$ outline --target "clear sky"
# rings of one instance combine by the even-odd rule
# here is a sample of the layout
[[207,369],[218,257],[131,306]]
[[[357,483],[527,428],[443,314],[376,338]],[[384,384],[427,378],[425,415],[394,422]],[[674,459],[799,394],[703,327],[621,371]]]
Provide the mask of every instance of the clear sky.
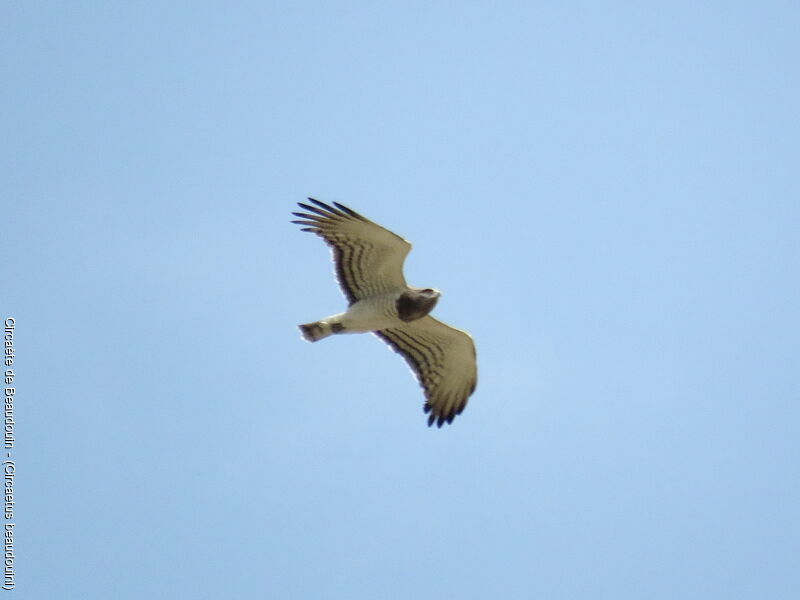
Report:
[[[528,599],[792,599],[800,597],[800,324],[800,35],[800,8],[796,2],[152,2],[8,2],[0,7],[0,180],[2,184],[2,317],[15,317],[15,565],[17,598]],[[295,326],[345,308],[324,243],[289,223],[296,202],[310,195],[350,206],[414,243],[405,270],[410,283],[444,291],[434,315],[474,334],[480,382],[464,414],[442,430],[425,426],[421,392],[403,360],[372,335],[336,337],[312,345],[302,341]]]

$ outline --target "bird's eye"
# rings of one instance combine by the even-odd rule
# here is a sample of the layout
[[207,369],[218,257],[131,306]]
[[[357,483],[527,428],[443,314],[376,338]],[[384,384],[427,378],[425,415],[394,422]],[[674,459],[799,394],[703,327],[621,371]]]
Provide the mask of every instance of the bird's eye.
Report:
[[423,293],[427,294],[431,294],[435,292],[432,289],[428,288],[427,288],[423,290]]

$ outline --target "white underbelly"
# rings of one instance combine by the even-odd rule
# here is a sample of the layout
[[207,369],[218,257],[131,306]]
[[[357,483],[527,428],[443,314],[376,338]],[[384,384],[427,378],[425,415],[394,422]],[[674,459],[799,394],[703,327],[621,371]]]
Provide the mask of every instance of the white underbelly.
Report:
[[396,307],[396,294],[388,294],[358,301],[350,306],[348,310],[343,314],[341,322],[347,332],[370,332],[397,326],[403,323],[397,316]]

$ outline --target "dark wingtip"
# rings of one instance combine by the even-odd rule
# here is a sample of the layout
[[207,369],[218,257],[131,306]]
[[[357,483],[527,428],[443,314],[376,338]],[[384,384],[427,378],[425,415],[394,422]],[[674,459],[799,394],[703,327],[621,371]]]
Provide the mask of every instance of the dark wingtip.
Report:
[[441,428],[445,424],[451,424],[455,418],[463,409],[462,406],[460,410],[456,409],[452,410],[449,414],[436,414],[431,412],[432,407],[426,402],[423,408],[424,412],[428,415],[427,423],[429,427],[436,424],[437,428]]
[[320,208],[328,212],[338,216],[345,216],[341,212],[334,207],[313,198],[307,198],[309,200]]
[[327,218],[331,217],[330,211],[326,211],[314,206],[303,203],[298,202],[298,206],[317,215]]
[[[333,216],[346,218],[348,217],[364,221],[367,221],[367,219],[353,210],[337,202],[333,202],[333,206],[308,196],[308,199],[314,206],[300,202],[296,203],[302,208],[325,218],[330,218]],[[297,213],[291,213],[299,216],[308,217],[312,215],[301,215]]]
[[333,202],[334,206],[341,211],[347,215],[354,218],[361,220],[367,220],[363,216],[351,209],[337,202]]

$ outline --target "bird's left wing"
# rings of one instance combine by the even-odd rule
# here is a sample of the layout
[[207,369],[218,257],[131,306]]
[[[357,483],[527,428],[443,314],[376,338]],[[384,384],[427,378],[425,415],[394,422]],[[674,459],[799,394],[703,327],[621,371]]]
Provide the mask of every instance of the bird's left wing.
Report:
[[403,274],[403,263],[412,245],[402,238],[343,205],[335,202],[333,207],[309,197],[313,205],[297,203],[309,213],[292,213],[302,219],[291,222],[307,226],[302,230],[314,233],[322,237],[332,249],[338,282],[350,304],[373,294],[405,287],[406,283]]
[[426,399],[424,411],[429,414],[428,425],[436,423],[439,428],[445,422],[450,423],[465,407],[477,384],[477,368],[474,342],[468,333],[449,326],[427,315],[421,319],[406,323],[402,327],[385,329],[374,333],[405,358],[424,390]]

